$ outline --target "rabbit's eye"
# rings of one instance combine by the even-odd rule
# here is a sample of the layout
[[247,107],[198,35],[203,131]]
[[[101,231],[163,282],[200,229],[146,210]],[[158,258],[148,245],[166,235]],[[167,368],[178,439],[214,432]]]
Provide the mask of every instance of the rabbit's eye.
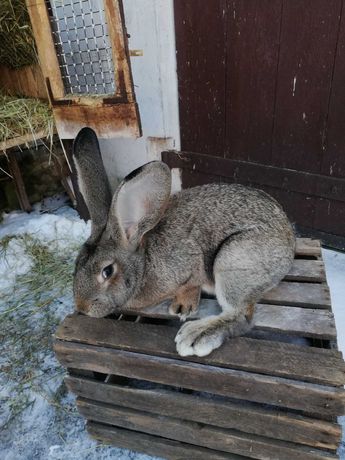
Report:
[[102,277],[105,279],[109,279],[107,278],[111,277],[114,272],[114,270],[113,265],[107,265],[102,271]]

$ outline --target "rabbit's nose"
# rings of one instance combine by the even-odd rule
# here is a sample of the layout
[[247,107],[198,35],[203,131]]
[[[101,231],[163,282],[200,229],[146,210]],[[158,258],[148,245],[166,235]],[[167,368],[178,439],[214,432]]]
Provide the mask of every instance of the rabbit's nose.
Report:
[[89,312],[91,305],[91,304],[83,299],[77,298],[75,299],[76,305],[76,310],[81,313],[87,314]]

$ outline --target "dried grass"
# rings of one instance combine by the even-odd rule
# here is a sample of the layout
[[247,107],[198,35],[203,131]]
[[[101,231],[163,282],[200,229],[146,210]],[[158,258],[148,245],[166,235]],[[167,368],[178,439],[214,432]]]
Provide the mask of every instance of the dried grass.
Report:
[[42,101],[38,99],[32,98],[15,97],[6,95],[0,93],[0,143],[2,142],[29,134],[33,135],[31,140],[36,141],[36,133],[43,130],[51,141],[54,131],[54,121],[52,111],[47,102]]
[[33,404],[32,393],[39,394],[57,408],[65,410],[59,402],[64,395],[64,389],[58,389],[57,393],[50,388],[50,381],[60,381],[63,370],[55,360],[50,361],[54,364],[47,364],[45,357],[52,356],[52,335],[61,319],[56,311],[62,299],[71,297],[75,252],[77,248],[71,247],[69,252],[64,255],[58,255],[46,245],[29,235],[24,234],[17,236],[6,236],[0,240],[0,258],[6,260],[6,255],[10,241],[16,239],[24,248],[26,254],[30,256],[33,262],[33,266],[26,274],[17,277],[14,288],[7,292],[0,292],[0,342],[2,342],[2,360],[0,368],[3,375],[3,381],[11,382],[11,399],[5,401],[9,409],[5,422],[0,428],[3,429],[27,408]]
[[27,9],[25,4],[25,0],[0,0],[0,63],[13,68],[19,68],[26,65],[30,65],[37,62],[37,55],[30,21]]

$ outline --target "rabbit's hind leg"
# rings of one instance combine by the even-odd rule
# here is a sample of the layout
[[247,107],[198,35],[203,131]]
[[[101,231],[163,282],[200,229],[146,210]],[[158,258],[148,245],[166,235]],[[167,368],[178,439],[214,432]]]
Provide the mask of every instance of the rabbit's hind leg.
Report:
[[[214,264],[215,290],[217,299],[222,309],[222,314],[207,317],[194,321],[189,321],[182,326],[175,339],[177,351],[182,356],[196,355],[201,356],[206,356],[221,345],[227,337],[234,337],[245,334],[251,329],[255,303],[261,298],[263,293],[274,286],[284,274],[280,277],[281,265],[272,264],[272,257],[268,235],[263,236],[256,233],[247,232],[231,237],[225,241],[217,255]],[[283,254],[282,250],[280,258],[284,259]]]

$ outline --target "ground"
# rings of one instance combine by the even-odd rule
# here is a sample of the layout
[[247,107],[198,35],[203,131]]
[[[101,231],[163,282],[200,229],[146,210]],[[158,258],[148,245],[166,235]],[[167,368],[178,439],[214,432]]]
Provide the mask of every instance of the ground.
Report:
[[[72,311],[72,299],[71,284],[74,260],[79,247],[89,234],[90,227],[81,220],[73,209],[63,204],[61,196],[36,205],[33,213],[13,212],[4,216],[0,226],[0,341],[1,345],[0,366],[0,446],[3,460],[38,460],[42,459],[59,460],[101,460],[105,459],[132,460],[147,460],[152,457],[120,449],[100,445],[90,439],[85,432],[83,419],[76,412],[73,395],[68,394],[63,383],[63,370],[56,360],[51,348],[51,337],[57,325],[67,313]],[[323,253],[338,331],[340,349],[345,353],[345,309],[343,305],[345,285],[345,254],[325,249]],[[345,460],[345,438],[340,449],[341,459]]]

